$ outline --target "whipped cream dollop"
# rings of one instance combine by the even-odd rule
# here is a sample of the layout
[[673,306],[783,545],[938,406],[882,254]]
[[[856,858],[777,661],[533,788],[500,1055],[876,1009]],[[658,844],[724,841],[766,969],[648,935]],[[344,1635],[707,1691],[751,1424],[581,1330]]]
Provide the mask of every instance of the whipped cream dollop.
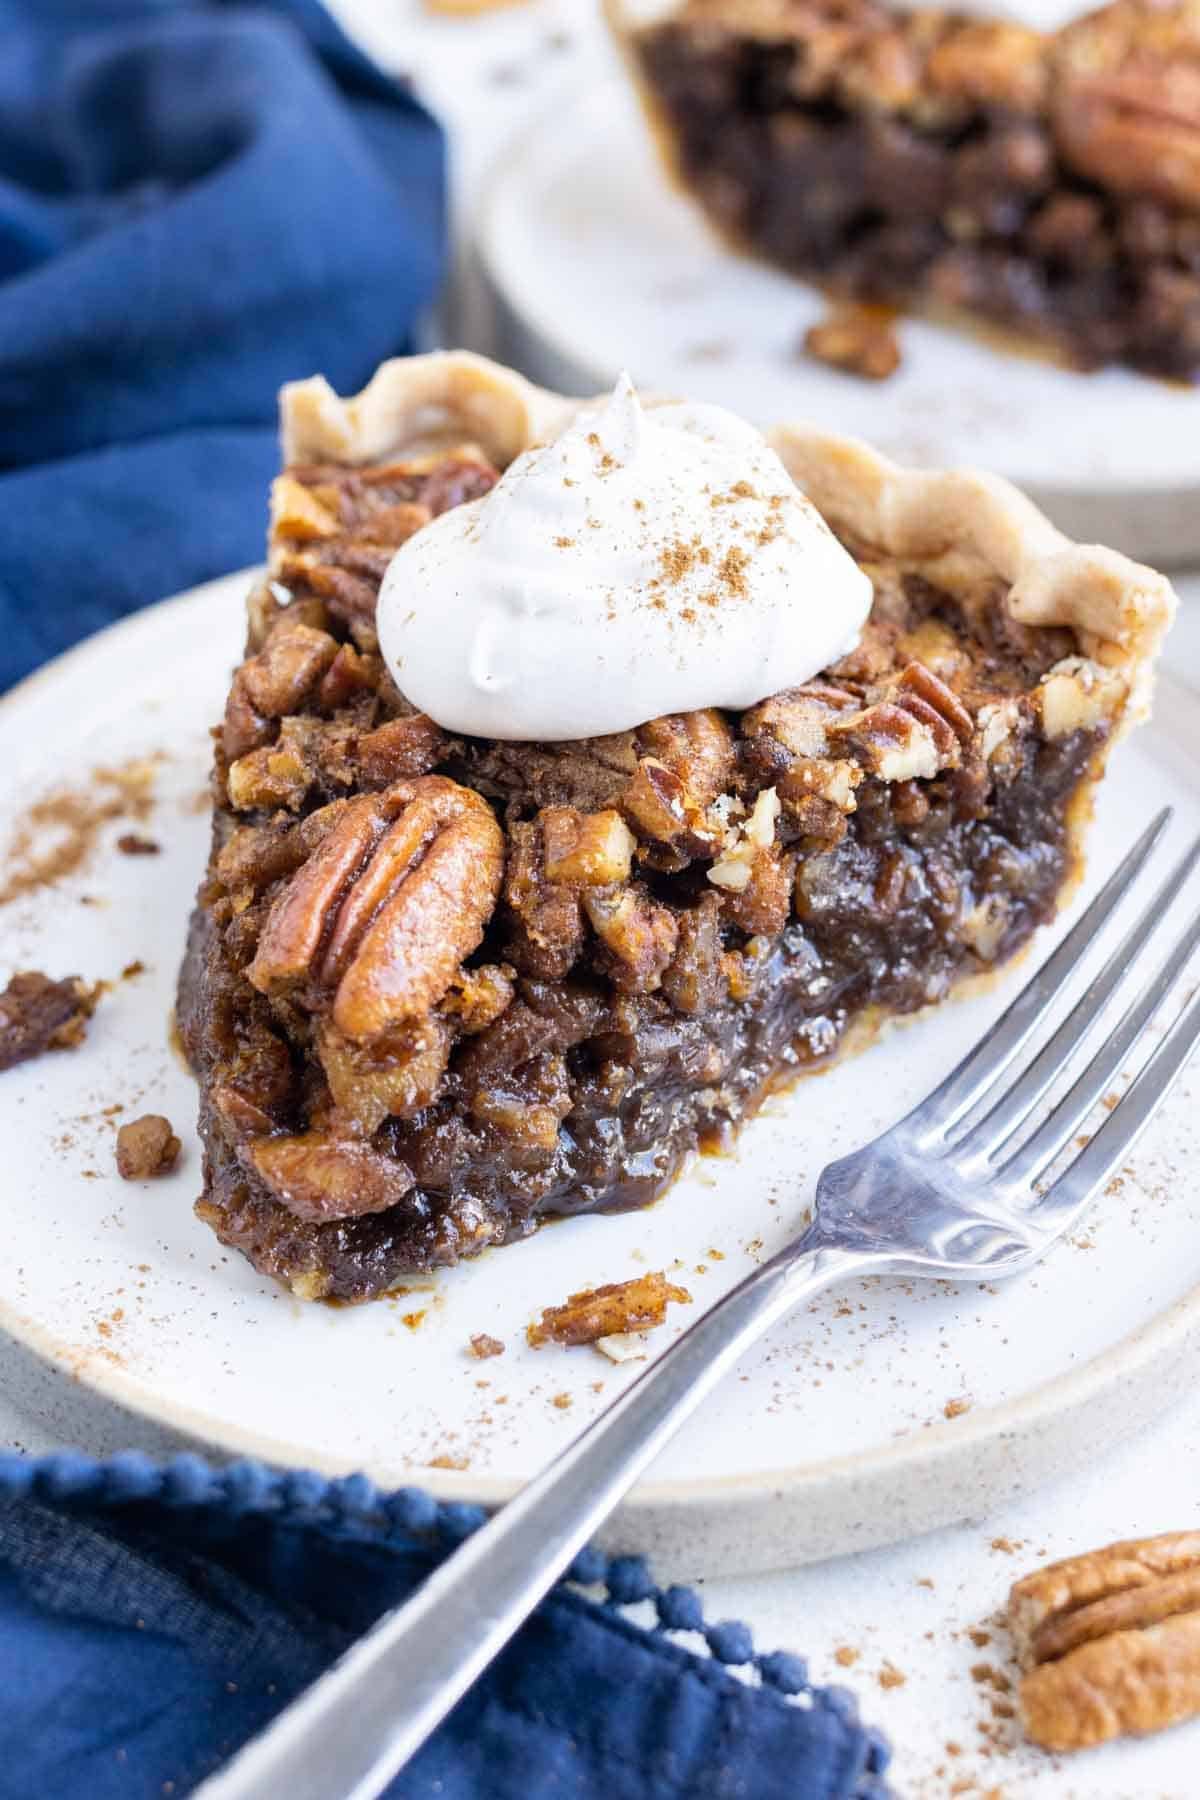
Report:
[[805,681],[855,646],[871,605],[872,585],[791,479],[759,431],[716,405],[671,404],[644,409],[627,375],[602,409],[580,412],[558,438],[520,454],[488,494],[436,517],[399,549],[385,574],[376,615],[381,649],[397,685],[410,701],[449,731],[508,740],[554,742],[628,730],[660,715],[712,706],[744,710],[770,694]]
[[[952,11],[957,18],[987,22],[1015,24],[1042,34],[1054,33],[1096,9],[1098,0],[954,0]],[[905,11],[917,10],[924,0],[889,0],[894,10]]]

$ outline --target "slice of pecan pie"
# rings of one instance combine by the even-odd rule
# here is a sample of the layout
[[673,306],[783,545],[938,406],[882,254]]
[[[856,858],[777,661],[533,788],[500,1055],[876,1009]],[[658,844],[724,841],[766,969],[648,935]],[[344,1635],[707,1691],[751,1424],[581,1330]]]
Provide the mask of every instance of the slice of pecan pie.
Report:
[[1038,339],[1084,367],[1122,362],[1155,374],[1193,380],[1200,374],[1200,0],[1119,0],[1047,34],[933,7],[911,10],[872,0],[607,0],[670,167],[728,241],[844,296],[989,321]]
[[1076,871],[1090,796],[1115,736],[1146,710],[1153,659],[1174,604],[1167,582],[1114,553],[1072,545],[1012,488],[983,476],[903,472],[859,444],[792,427],[773,437],[784,463],[874,585],[873,609],[856,647],[807,683],[739,711],[694,710],[589,741],[535,743],[453,735],[413,708],[388,675],[374,626],[377,588],[398,546],[447,509],[487,492],[503,468],[535,441],[553,437],[578,408],[474,357],[445,355],[386,365],[359,397],[343,403],[319,380],[284,391],[285,472],[275,484],[268,576],[249,597],[249,638],[216,742],[214,842],[181,981],[180,1025],[200,1081],[206,1188],[197,1208],[219,1236],[304,1298],[370,1299],[412,1274],[527,1235],[544,1215],[644,1205],[698,1148],[738,1128],[772,1084],[818,1064],[889,1016],[912,1013],[1008,958],[1053,914]]

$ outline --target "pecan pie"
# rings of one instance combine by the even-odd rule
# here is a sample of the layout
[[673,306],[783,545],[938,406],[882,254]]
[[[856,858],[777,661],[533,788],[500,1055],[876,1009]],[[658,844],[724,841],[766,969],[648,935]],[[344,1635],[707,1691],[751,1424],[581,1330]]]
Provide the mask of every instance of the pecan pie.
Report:
[[1119,0],[1050,34],[928,7],[909,12],[880,0],[686,0],[647,8],[643,0],[608,0],[669,166],[727,240],[839,295],[987,321],[1041,341],[1079,366],[1124,363],[1163,376],[1194,380],[1200,373],[1200,0]]
[[1153,659],[1174,604],[1167,582],[1114,553],[1072,545],[1011,487],[981,476],[903,472],[861,445],[792,427],[773,435],[780,457],[874,585],[873,611],[858,646],[811,681],[740,711],[695,710],[590,741],[535,743],[452,736],[411,706],[385,670],[372,620],[377,588],[396,547],[438,513],[486,490],[522,450],[562,427],[578,408],[472,356],[444,355],[385,365],[361,396],[344,403],[319,379],[284,390],[285,473],[275,483],[268,577],[249,596],[249,637],[215,741],[215,835],[182,975],[179,1022],[200,1081],[206,1188],[197,1208],[221,1238],[304,1298],[370,1299],[412,1274],[527,1235],[543,1216],[647,1204],[698,1148],[736,1130],[772,1085],[823,1062],[886,1017],[914,1012],[1011,956],[1052,915],[1076,871],[1089,798],[1115,736],[1146,710]]

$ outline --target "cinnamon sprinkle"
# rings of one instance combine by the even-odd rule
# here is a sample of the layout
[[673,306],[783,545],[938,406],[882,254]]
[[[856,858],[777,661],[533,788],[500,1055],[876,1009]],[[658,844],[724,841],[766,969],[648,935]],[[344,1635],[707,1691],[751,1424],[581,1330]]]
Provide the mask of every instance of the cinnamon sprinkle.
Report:
[[16,824],[6,855],[7,876],[0,888],[0,906],[51,887],[83,867],[92,853],[103,825],[118,818],[145,820],[153,807],[154,766],[151,760],[139,759],[115,768],[98,767],[91,773],[92,790],[58,789],[33,802]]
[[746,574],[750,561],[748,552],[741,547],[731,546],[723,558],[718,572],[720,580],[729,592],[739,598],[744,598],[748,591]]

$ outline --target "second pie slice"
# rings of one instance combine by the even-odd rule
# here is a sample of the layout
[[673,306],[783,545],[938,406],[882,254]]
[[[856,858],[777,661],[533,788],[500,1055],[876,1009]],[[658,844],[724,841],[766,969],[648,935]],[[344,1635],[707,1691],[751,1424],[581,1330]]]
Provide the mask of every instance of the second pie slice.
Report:
[[[302,1298],[372,1299],[413,1274],[528,1235],[546,1215],[638,1206],[657,1197],[697,1148],[738,1131],[769,1089],[1004,964],[1053,915],[1077,874],[1092,794],[1115,739],[1147,710],[1154,660],[1175,603],[1166,580],[1112,552],[1071,544],[1009,485],[977,475],[904,472],[859,443],[796,427],[762,438],[720,409],[565,401],[480,358],[454,354],[390,363],[351,401],[313,380],[284,391],[285,471],[274,486],[269,575],[250,597],[248,639],[216,741],[214,841],[181,982],[180,1025],[200,1081],[206,1188],[197,1210],[221,1237]],[[801,652],[824,659],[802,680],[755,675],[794,667]]]
[[941,317],[999,325],[1087,368],[1121,362],[1156,375],[1195,380],[1200,374],[1200,6],[1196,0],[1120,0],[1099,10],[1048,0],[1037,10],[1062,28],[1039,32],[997,16],[967,17],[950,7],[899,8],[887,0],[606,0],[670,168],[726,240],[846,298],[912,307]]

